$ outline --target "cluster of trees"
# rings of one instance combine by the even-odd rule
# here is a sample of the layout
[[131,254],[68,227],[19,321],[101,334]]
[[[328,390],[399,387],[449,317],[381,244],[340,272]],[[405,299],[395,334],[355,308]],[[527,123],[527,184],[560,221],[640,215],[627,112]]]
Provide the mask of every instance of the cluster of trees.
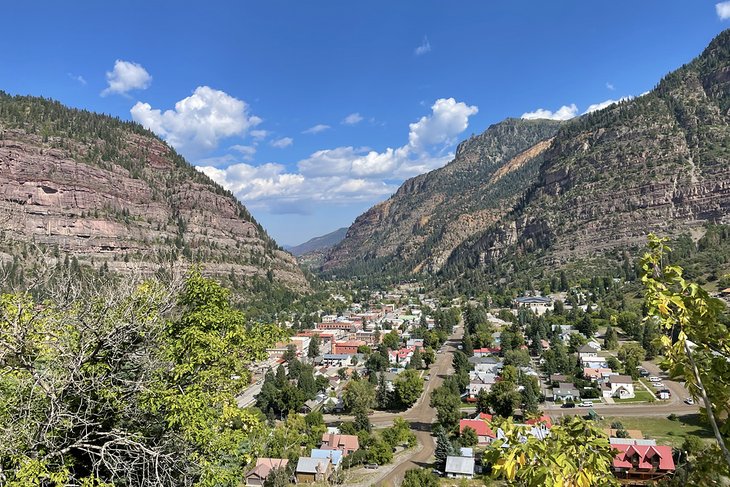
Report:
[[250,440],[269,431],[264,418],[254,410],[238,409],[234,398],[249,386],[248,363],[265,358],[267,348],[284,336],[278,327],[265,325],[249,326],[244,315],[232,306],[229,291],[193,270],[183,283],[164,284],[155,280],[88,286],[83,294],[72,279],[56,290],[49,289],[41,306],[26,293],[0,295],[0,418],[4,440],[0,446],[0,483],[17,486],[114,484],[119,485],[237,485],[247,464],[262,452],[263,443]]
[[313,365],[303,364],[296,358],[296,354],[290,349],[287,354],[288,375],[283,365],[278,366],[275,373],[270,370],[266,372],[261,391],[257,397],[256,405],[271,421],[275,418],[281,419],[291,412],[296,412],[300,411],[305,402],[314,398],[321,391],[325,391],[329,386],[329,380],[322,375],[315,377]]

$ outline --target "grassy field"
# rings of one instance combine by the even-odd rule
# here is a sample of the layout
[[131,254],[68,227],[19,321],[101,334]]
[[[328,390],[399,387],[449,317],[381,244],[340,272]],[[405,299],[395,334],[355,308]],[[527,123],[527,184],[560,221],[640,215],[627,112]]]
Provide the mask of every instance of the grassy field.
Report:
[[604,428],[609,428],[612,422],[616,421],[620,421],[626,430],[631,429],[641,430],[644,435],[657,440],[657,444],[662,444],[680,447],[686,435],[695,435],[704,438],[712,438],[712,431],[708,426],[701,422],[699,414],[692,414],[679,416],[675,422],[665,417],[623,417],[619,416],[611,417],[606,417],[598,424]]

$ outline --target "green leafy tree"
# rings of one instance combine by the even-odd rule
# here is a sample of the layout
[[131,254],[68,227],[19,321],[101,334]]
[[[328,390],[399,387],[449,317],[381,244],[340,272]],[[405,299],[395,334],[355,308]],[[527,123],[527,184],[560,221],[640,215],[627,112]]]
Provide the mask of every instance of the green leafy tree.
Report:
[[378,439],[368,447],[368,460],[372,463],[383,465],[392,462],[393,458],[393,452],[391,446],[381,439]]
[[454,431],[458,425],[461,418],[461,401],[458,393],[447,387],[442,386],[432,391],[431,395],[430,406],[436,409],[437,413],[437,422],[447,431]]
[[408,408],[416,402],[422,393],[424,387],[423,380],[415,369],[408,369],[398,375],[394,382],[394,390],[396,398],[403,408]]
[[718,418],[727,418],[730,413],[730,368],[727,363],[730,356],[730,329],[721,319],[725,307],[721,301],[711,297],[699,284],[688,282],[683,276],[683,268],[666,263],[666,254],[670,251],[664,239],[649,235],[649,250],[641,260],[642,280],[646,290],[647,320],[657,320],[664,333],[659,340],[666,357],[662,363],[673,377],[683,377],[691,394],[703,402],[706,414],[725,464],[721,467],[726,470],[730,467],[730,454],[726,442],[730,434],[730,421],[720,422]]
[[431,472],[425,469],[416,468],[406,471],[403,482],[401,483],[401,487],[436,487],[440,486],[438,477]]
[[418,370],[423,368],[423,360],[421,352],[419,348],[416,348],[411,357],[409,364],[410,368]]
[[376,395],[374,387],[368,381],[362,380],[351,380],[345,387],[344,392],[342,397],[345,408],[354,414],[360,412],[367,415],[371,409],[375,404],[375,399]]
[[618,337],[616,332],[614,328],[609,324],[606,329],[604,336],[604,340],[603,345],[604,349],[609,350],[615,350],[618,346]]
[[489,402],[490,408],[494,414],[501,416],[505,418],[512,416],[514,410],[520,406],[522,398],[514,382],[506,380],[501,380],[493,385],[489,393]]
[[645,350],[640,345],[632,343],[622,345],[617,354],[618,359],[623,365],[625,375],[630,375],[632,378],[637,379],[639,375],[638,368],[645,357]]
[[489,391],[486,389],[482,389],[477,393],[476,408],[477,413],[490,413],[490,400]]
[[423,352],[423,359],[426,368],[430,367],[435,361],[435,353],[433,349],[434,348],[426,347]]
[[462,446],[467,447],[472,447],[478,445],[478,437],[474,429],[470,427],[465,427],[461,433],[459,441]]
[[538,439],[527,433],[524,427],[514,425],[510,420],[496,421],[495,428],[502,428],[506,438],[495,440],[485,456],[492,464],[493,477],[532,487],[568,487],[613,486],[620,485],[611,470],[613,451],[606,436],[590,422],[577,417],[567,417],[562,423],[551,428],[550,435],[543,439]]

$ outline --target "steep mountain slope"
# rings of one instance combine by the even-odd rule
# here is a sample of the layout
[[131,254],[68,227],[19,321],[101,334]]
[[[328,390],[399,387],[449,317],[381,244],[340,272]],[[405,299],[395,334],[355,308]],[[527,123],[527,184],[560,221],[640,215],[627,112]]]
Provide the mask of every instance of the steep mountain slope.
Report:
[[343,227],[325,235],[313,238],[301,244],[289,247],[285,247],[289,252],[298,257],[308,253],[322,251],[327,249],[339,243],[345,236],[347,232],[347,227]]
[[546,263],[560,264],[577,259],[590,258],[608,251],[643,246],[650,231],[671,235],[683,232],[700,232],[706,222],[730,223],[730,30],[717,37],[697,59],[665,77],[652,92],[583,117],[563,126],[545,153],[538,181],[520,204],[481,237],[465,243],[452,255],[448,268],[453,273],[479,265],[494,266],[517,255],[531,254]]
[[544,120],[537,121],[510,119],[490,127],[483,133],[460,144],[454,160],[444,167],[407,180],[391,198],[375,206],[359,217],[348,230],[346,238],[331,250],[323,266],[327,271],[344,268],[357,269],[364,272],[437,270],[446,262],[454,248],[470,237],[481,232],[497,221],[516,203],[524,188],[534,181],[543,155],[559,127],[559,122]]
[[105,116],[67,108],[56,102],[34,97],[13,97],[0,93],[0,263],[24,258],[31,261],[42,254],[52,259],[66,252],[80,263],[121,272],[137,270],[153,272],[164,265],[187,265],[191,262],[202,262],[207,273],[230,276],[234,278],[258,275],[296,290],[308,289],[308,284],[294,258],[280,249],[242,205],[228,192],[197,171],[163,142],[141,126]]

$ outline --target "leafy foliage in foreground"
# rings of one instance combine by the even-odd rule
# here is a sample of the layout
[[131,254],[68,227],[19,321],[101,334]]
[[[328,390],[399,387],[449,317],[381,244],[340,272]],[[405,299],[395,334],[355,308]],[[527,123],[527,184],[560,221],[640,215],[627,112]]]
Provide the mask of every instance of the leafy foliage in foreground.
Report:
[[0,483],[13,486],[58,485],[234,485],[241,477],[245,465],[258,453],[260,446],[247,440],[265,427],[258,413],[237,408],[234,397],[248,385],[247,363],[262,357],[267,347],[281,336],[274,326],[247,327],[242,313],[231,307],[229,291],[193,270],[181,287],[153,282],[102,289],[82,299],[65,289],[39,304],[26,294],[0,295]]
[[538,439],[526,433],[526,428],[514,425],[511,420],[497,421],[492,424],[494,428],[501,428],[505,433],[505,438],[496,440],[486,454],[493,463],[493,475],[524,486],[569,487],[588,487],[597,485],[606,486],[619,485],[610,470],[613,458],[613,451],[606,436],[590,422],[577,417],[565,418],[562,424],[553,426],[548,437],[543,440]]

